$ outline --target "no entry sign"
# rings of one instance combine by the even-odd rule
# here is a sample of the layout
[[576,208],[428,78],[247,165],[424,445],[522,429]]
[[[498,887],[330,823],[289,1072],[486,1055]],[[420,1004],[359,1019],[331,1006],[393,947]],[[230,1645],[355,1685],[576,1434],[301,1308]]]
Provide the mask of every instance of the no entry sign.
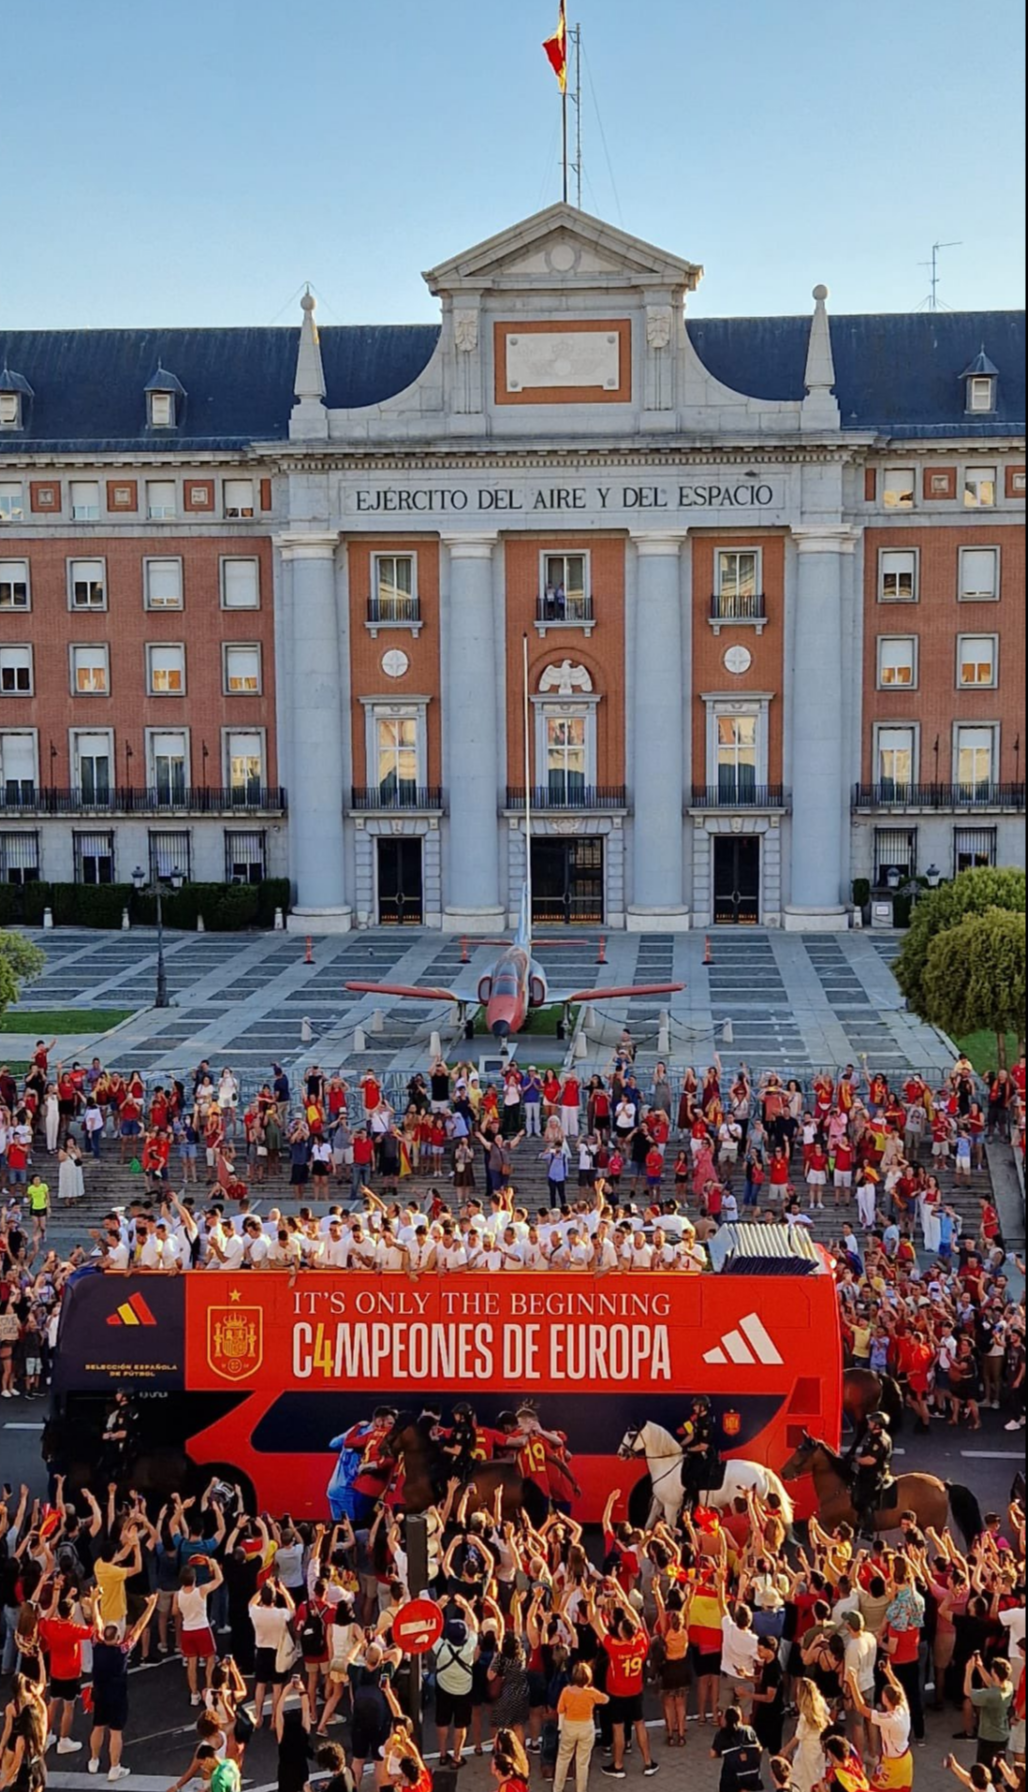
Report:
[[392,1630],[395,1643],[407,1655],[417,1657],[429,1653],[443,1636],[444,1618],[441,1608],[433,1601],[426,1599],[416,1599],[403,1606],[393,1621]]

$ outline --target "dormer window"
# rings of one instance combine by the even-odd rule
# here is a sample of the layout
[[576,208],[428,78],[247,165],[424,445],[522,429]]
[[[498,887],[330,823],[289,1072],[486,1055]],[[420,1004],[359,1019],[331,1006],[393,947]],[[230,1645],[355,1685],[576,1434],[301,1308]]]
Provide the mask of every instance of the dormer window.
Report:
[[144,389],[147,409],[147,427],[153,430],[170,430],[178,428],[181,424],[186,394],[177,376],[159,364],[155,372]]
[[982,416],[993,414],[996,410],[997,398],[998,370],[988,357],[983,344],[978,354],[961,375],[965,388],[965,410],[967,414]]
[[32,389],[25,377],[4,366],[0,372],[0,430],[20,430],[25,428],[27,420],[27,401],[33,397]]
[[16,392],[0,392],[0,427],[13,428],[19,428],[21,424],[21,395]]
[[149,397],[149,423],[152,428],[172,428],[175,423],[175,412],[174,395],[169,392],[150,392]]

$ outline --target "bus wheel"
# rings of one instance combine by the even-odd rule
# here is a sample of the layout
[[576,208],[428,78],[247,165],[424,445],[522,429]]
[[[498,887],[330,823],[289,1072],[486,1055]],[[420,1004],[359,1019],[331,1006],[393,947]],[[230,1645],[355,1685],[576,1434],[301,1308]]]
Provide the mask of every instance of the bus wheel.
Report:
[[651,1477],[646,1473],[640,1480],[629,1495],[628,1508],[629,1523],[636,1529],[647,1529],[653,1497],[653,1486]]
[[200,1496],[213,1479],[224,1483],[231,1488],[238,1486],[241,1491],[244,1512],[252,1516],[256,1514],[258,1509],[256,1490],[251,1478],[243,1471],[230,1464],[222,1462],[212,1462],[194,1466],[191,1477],[192,1485],[190,1491]]

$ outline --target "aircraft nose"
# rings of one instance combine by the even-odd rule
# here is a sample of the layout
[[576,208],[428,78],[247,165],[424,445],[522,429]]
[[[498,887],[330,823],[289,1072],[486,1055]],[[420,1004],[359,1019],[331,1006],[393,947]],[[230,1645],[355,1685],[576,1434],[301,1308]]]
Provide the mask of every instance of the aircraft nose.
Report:
[[509,1020],[505,1019],[495,1019],[492,1024],[492,1033],[498,1039],[507,1039],[510,1035],[510,1025]]

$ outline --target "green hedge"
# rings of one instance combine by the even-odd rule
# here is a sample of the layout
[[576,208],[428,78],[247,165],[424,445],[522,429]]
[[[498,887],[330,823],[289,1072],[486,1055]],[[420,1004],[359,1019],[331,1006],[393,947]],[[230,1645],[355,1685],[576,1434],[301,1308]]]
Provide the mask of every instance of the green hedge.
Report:
[[[88,885],[41,882],[37,880],[22,885],[0,884],[0,926],[19,924],[41,927],[45,908],[51,908],[55,926],[74,926],[102,929],[120,929],[123,910],[127,907],[133,923],[149,927],[156,923],[156,899],[151,895],[138,895],[131,884]],[[290,905],[290,887],[288,879],[267,879],[256,885],[187,883],[179,892],[169,892],[163,899],[163,922],[168,928],[194,931],[200,914],[209,931],[232,931],[272,927],[276,907],[287,913]]]

